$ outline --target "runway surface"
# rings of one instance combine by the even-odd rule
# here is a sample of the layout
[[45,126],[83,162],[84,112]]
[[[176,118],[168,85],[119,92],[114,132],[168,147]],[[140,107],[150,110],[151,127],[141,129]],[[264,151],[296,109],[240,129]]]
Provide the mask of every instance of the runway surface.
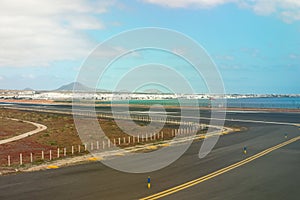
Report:
[[[227,121],[226,126],[233,125],[247,127],[246,131],[226,135],[221,137],[211,153],[203,159],[198,159],[198,153],[202,142],[194,142],[181,158],[169,166],[158,171],[145,174],[129,174],[116,171],[105,166],[99,162],[57,169],[4,176],[0,176],[0,199],[7,199],[11,200],[22,199],[82,199],[86,200],[103,199],[140,199],[171,188],[206,175],[243,160],[290,139],[300,136],[300,131],[298,127],[289,125],[241,122],[237,121]],[[264,156],[230,171],[193,186],[161,198],[164,199],[223,199],[241,199],[245,200],[256,199],[299,199],[300,193],[298,183],[300,179],[300,140],[275,150]],[[236,120],[241,119],[270,122],[287,122],[300,124],[300,114],[292,113],[248,113],[230,112],[227,116],[227,120]],[[151,176],[151,189],[147,189],[147,176]],[[243,146],[247,146],[247,155],[243,154]],[[209,116],[208,112],[204,111],[201,116]],[[286,133],[289,138],[284,138]]]

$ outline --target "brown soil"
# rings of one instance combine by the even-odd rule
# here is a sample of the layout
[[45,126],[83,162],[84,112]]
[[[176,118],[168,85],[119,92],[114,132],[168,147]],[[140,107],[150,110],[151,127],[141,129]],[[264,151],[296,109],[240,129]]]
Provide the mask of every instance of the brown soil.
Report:
[[19,135],[33,130],[37,128],[34,125],[20,121],[17,121],[9,119],[4,118],[0,118],[0,140],[1,140]]
[[0,99],[0,102],[9,103],[32,103],[36,104],[34,103],[39,104],[50,104],[54,102],[53,100],[37,100],[21,99]]
[[[52,157],[57,157],[57,148],[60,148],[61,152],[60,155],[62,155],[62,149],[67,147],[67,154],[70,154],[71,146],[74,146],[74,151],[78,153],[78,145],[81,145],[81,152],[84,148],[77,132],[72,115],[57,114],[28,111],[23,111],[10,109],[0,108],[0,117],[7,118],[14,118],[38,123],[48,126],[47,130],[41,132],[21,140],[1,145],[0,146],[0,165],[7,165],[7,156],[10,155],[12,163],[18,164],[20,153],[22,153],[24,163],[29,162],[30,157],[30,153],[33,153],[34,160],[42,159],[41,158],[42,151],[44,151],[45,159],[49,159],[49,150],[52,150]],[[134,145],[128,143],[128,135],[121,130],[113,120],[103,119],[99,119],[98,121],[105,134],[112,141],[115,139],[121,138],[123,143],[123,138],[125,137],[127,143],[118,146],[126,147]],[[172,129],[177,128],[179,126],[170,125],[166,125],[162,130],[164,133],[164,138],[172,138],[171,133]],[[86,131],[86,136],[93,141],[101,140],[101,138],[92,138],[91,134],[93,131],[88,123],[82,128]],[[16,130],[10,121],[2,121],[4,125],[10,124],[9,126],[3,126],[7,128],[4,131],[14,135]],[[34,129],[34,127],[25,127],[19,126],[18,131],[23,133]],[[152,142],[148,139],[148,141],[140,141],[140,144]],[[146,124],[138,122],[142,126]],[[128,125],[129,131],[130,129],[130,125]]]

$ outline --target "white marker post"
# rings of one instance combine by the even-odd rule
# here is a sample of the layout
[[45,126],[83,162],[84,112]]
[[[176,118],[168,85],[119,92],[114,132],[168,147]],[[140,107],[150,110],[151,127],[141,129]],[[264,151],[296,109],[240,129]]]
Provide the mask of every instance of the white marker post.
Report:
[[108,148],[110,148],[110,139],[107,139]]
[[11,164],[10,154],[9,156],[8,154],[8,166],[12,165]]
[[20,165],[22,165],[23,164],[22,153],[20,153]]
[[34,154],[30,153],[30,160],[31,164],[33,161],[33,155]]
[[52,150],[49,150],[49,160],[52,160]]

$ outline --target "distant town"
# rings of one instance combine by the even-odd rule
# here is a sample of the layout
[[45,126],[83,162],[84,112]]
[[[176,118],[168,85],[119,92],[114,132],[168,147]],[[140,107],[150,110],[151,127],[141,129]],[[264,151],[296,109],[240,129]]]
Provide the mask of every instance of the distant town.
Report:
[[[43,91],[33,90],[29,88],[22,90],[6,90],[0,89],[0,99],[17,99],[40,100],[67,100],[78,99],[111,101],[112,100],[152,100],[175,99],[179,98],[186,99],[213,99],[224,98],[228,99],[249,98],[254,98],[287,97],[300,97],[300,94],[227,94],[223,95],[215,94],[175,94],[156,92],[152,91],[138,92],[121,92],[99,91],[94,91],[81,84],[77,83],[70,83],[59,88],[55,90],[49,91]],[[74,88],[78,89],[75,91],[72,89]]]

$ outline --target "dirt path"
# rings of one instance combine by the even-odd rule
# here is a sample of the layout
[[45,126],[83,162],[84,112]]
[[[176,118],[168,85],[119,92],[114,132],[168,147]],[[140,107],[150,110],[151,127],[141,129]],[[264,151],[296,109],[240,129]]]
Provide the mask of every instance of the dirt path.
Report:
[[19,140],[25,138],[34,134],[38,133],[47,129],[47,126],[40,124],[28,121],[22,120],[11,118],[6,118],[8,119],[16,121],[22,121],[22,122],[31,124],[37,127],[35,130],[27,132],[17,136],[6,139],[0,140],[0,145],[3,144]]

